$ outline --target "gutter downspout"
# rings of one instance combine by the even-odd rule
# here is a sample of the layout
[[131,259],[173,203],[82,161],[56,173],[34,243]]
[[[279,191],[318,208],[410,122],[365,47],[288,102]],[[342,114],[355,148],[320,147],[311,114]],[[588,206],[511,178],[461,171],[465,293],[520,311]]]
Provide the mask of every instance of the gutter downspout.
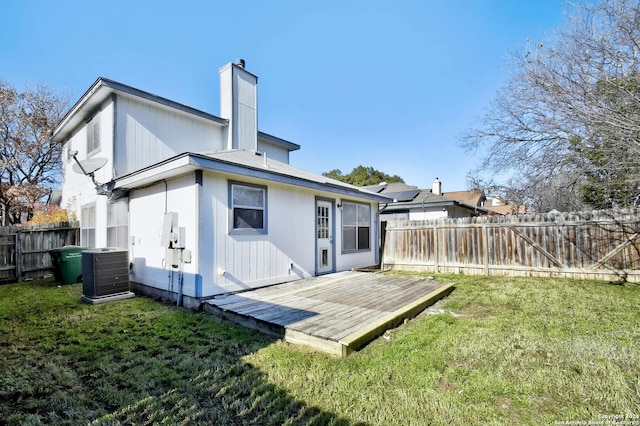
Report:
[[[196,250],[195,256],[192,256],[192,263],[195,259],[195,272],[194,295],[196,299],[200,299],[203,295],[202,283],[201,254],[205,252],[204,242],[201,233],[201,229],[202,225],[201,221],[202,215],[201,209],[204,204],[203,200],[203,185],[204,181],[203,176],[203,170],[195,170],[196,195],[195,226],[195,234],[197,241],[195,246]],[[215,244],[212,248],[212,260],[213,258],[213,248]]]
[[384,207],[380,208],[380,204],[376,213],[377,235],[377,247],[375,259],[374,259],[376,264],[382,266],[381,262],[382,260],[382,229],[380,218],[380,213],[382,209],[386,207],[386,203]]
[[178,291],[177,306],[182,306],[183,290],[184,273],[183,270],[183,250],[185,249],[179,249],[180,251],[179,260],[178,283]]

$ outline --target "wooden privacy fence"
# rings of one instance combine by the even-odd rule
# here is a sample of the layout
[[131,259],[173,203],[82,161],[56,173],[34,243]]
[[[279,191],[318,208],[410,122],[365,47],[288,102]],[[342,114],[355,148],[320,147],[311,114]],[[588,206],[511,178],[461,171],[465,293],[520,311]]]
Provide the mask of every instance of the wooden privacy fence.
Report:
[[387,221],[383,241],[382,267],[403,270],[495,275],[552,276],[589,279],[640,281],[640,209],[620,212],[605,211],[508,216],[499,216],[433,220],[427,221]]
[[49,252],[50,249],[68,245],[76,245],[79,241],[79,222],[65,222],[49,224],[22,226],[0,227],[0,282],[18,282],[31,279],[38,279],[50,276],[54,272]]

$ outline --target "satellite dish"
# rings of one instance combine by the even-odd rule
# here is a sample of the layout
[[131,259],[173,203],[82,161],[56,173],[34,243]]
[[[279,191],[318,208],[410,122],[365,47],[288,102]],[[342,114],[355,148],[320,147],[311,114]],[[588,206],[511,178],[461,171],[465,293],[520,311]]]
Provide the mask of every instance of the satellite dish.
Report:
[[97,157],[83,160],[77,160],[76,164],[72,165],[72,170],[77,173],[85,175],[90,175],[94,173],[101,168],[109,161],[105,158],[101,158]]
[[114,189],[115,183],[112,181],[105,184],[101,184],[97,182],[94,175],[96,171],[105,166],[108,161],[106,158],[98,158],[100,157],[86,159],[81,161],[77,159],[77,151],[72,151],[70,154],[76,162],[72,167],[72,170],[77,173],[90,177],[95,186],[98,195],[106,195],[110,201],[114,201],[126,196],[128,192],[126,190],[118,189]]

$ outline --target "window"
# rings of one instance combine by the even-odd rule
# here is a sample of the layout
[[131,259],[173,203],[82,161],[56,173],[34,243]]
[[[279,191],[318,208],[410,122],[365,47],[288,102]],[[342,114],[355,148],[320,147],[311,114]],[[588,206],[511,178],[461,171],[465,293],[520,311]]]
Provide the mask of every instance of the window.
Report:
[[127,200],[121,200],[121,201],[109,203],[108,206],[107,231],[107,246],[128,249],[128,204]]
[[266,233],[266,187],[254,185],[235,183],[230,183],[230,196],[232,232],[237,233]]
[[370,225],[371,209],[370,205],[347,202],[343,202],[342,215],[342,241],[343,251],[370,250]]
[[325,206],[317,206],[317,239],[329,239],[329,207]]
[[100,147],[100,124],[99,115],[95,115],[87,124],[87,155],[99,151]]
[[88,204],[90,205],[83,206],[81,210],[81,244],[86,247],[95,248],[96,244],[95,239],[96,217],[95,210],[96,212],[95,204]]

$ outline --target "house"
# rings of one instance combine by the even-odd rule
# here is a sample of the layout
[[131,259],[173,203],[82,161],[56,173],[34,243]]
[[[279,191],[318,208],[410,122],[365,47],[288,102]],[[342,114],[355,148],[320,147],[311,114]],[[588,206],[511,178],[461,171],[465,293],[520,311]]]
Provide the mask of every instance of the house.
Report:
[[426,220],[442,218],[452,218],[467,217],[490,214],[480,203],[482,197],[478,194],[470,194],[475,197],[468,202],[447,197],[442,192],[442,182],[437,178],[433,181],[432,188],[422,189],[402,183],[382,183],[378,185],[363,187],[368,190],[392,198],[392,202],[381,205],[380,216],[381,222],[392,220]]
[[487,199],[483,190],[477,189],[472,190],[454,191],[448,192],[444,192],[441,194],[444,198],[460,201],[466,205],[478,207],[486,207],[486,203]]
[[508,215],[525,214],[526,212],[526,206],[522,204],[510,204],[498,196],[486,197],[484,191],[479,189],[471,189],[473,190],[455,191],[442,193],[443,197],[460,201],[468,205],[481,207],[490,212],[490,214]]
[[501,197],[497,196],[493,196],[488,198],[485,203],[485,208],[495,213],[506,215],[511,215],[526,214],[527,209],[525,204],[512,204],[505,200]]
[[81,222],[81,244],[90,247],[116,247],[128,249],[131,266],[130,280],[134,289],[181,302],[188,306],[198,306],[202,300],[224,294],[378,263],[378,205],[390,200],[385,196],[296,168],[289,164],[290,152],[300,149],[299,145],[260,131],[257,127],[257,77],[246,70],[242,60],[220,68],[220,117],[105,78],[99,78],[68,112],[53,132],[53,139],[64,143],[62,205],[70,205]]

